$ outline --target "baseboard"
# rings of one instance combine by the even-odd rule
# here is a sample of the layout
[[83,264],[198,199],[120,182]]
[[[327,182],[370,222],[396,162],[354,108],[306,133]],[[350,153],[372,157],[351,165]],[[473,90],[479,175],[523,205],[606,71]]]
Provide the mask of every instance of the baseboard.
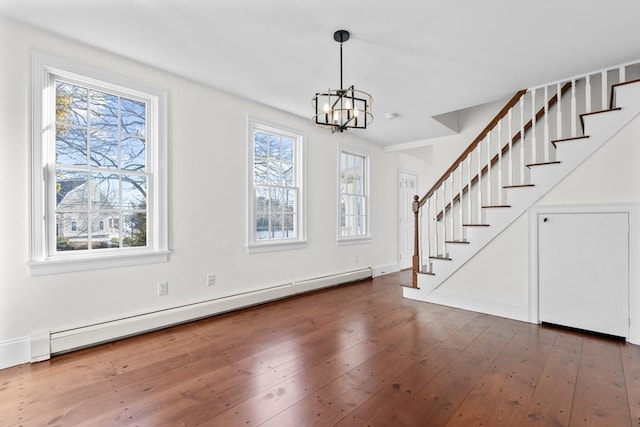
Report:
[[30,362],[30,337],[27,336],[3,341],[0,341],[0,370],[8,367]]
[[529,322],[529,309],[526,303],[521,304],[511,301],[495,298],[491,298],[455,292],[449,290],[438,288],[426,297],[426,302],[449,306],[456,308],[488,314],[520,321]]
[[401,271],[398,263],[393,263],[395,264],[390,264],[375,266],[373,269],[373,276],[376,277]]
[[372,268],[367,268],[358,270],[329,275],[280,285],[264,289],[226,296],[215,299],[111,321],[60,331],[51,331],[50,346],[50,354],[58,354],[151,331],[186,322],[252,306],[306,292],[372,277]]

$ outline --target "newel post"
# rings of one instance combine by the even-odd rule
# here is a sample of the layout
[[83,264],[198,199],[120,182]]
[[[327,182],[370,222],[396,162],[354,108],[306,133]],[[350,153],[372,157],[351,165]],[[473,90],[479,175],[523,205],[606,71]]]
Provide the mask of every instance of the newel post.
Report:
[[420,237],[419,236],[419,196],[415,194],[414,199],[412,204],[412,208],[414,215],[414,250],[412,268],[412,283],[413,287],[417,287],[417,283],[418,273],[420,269],[419,241]]

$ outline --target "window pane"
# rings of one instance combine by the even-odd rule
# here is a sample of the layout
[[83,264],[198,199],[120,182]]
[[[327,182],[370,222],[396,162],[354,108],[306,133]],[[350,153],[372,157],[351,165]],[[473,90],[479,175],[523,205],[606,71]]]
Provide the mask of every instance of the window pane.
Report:
[[144,171],[146,170],[146,145],[145,140],[134,137],[126,137],[122,139],[120,149],[121,160],[120,167],[127,170]]
[[113,174],[91,173],[92,194],[91,203],[92,209],[99,209],[103,210],[112,209],[119,209],[120,205],[119,195],[120,193],[120,184],[118,175]]
[[283,162],[292,164],[294,159],[294,140],[291,138],[283,138],[282,143],[282,160]]
[[281,168],[283,177],[283,181],[282,184],[286,186],[292,186],[295,184],[294,179],[294,169],[293,164],[291,164],[283,163],[282,165],[281,163]]
[[270,211],[273,213],[280,213],[282,210],[282,200],[283,198],[281,190],[282,189],[271,189],[270,194]]
[[263,158],[267,156],[267,143],[268,145],[267,139],[268,135],[262,132],[255,132],[254,135],[254,156],[257,157],[263,157]]
[[110,248],[119,246],[119,236],[117,232],[113,235],[111,234],[109,229],[107,226],[109,218],[109,214],[105,213],[97,213],[92,216],[91,225],[92,223],[91,232],[91,245],[92,249],[99,249]]
[[295,215],[293,214],[288,213],[284,215],[284,237],[287,238],[293,238],[297,237],[296,232]]
[[88,173],[81,171],[70,170],[64,169],[56,169],[56,211],[69,211],[88,210],[89,197],[88,196]]
[[267,182],[272,185],[282,185],[284,181],[282,166],[279,162],[270,160],[268,164],[268,171]]
[[269,190],[260,186],[259,188],[256,188],[256,195],[255,204],[256,214],[268,213],[269,207]]
[[86,165],[88,152],[87,147],[87,139],[86,130],[83,129],[58,125],[56,128],[56,163],[70,165]]
[[100,131],[91,131],[90,146],[90,158],[89,165],[104,168],[118,168],[118,144],[117,137],[115,133]]
[[85,126],[87,122],[87,103],[88,89],[60,81],[56,81],[56,122],[73,125]]
[[123,245],[125,247],[134,247],[147,246],[147,217],[146,213],[140,212],[135,213],[129,213],[124,216]]
[[122,132],[133,135],[144,137],[146,133],[146,107],[144,103],[131,100],[125,98],[121,98],[121,116]]
[[90,91],[90,106],[89,110],[90,122],[90,127],[106,130],[116,131],[118,128],[118,96],[96,91]]
[[260,240],[268,238],[269,230],[269,218],[267,214],[257,214],[256,217],[255,226],[256,240]]
[[283,232],[283,227],[281,215],[280,213],[275,213],[270,215],[270,219],[271,233],[270,238],[280,239],[284,237]]
[[80,212],[56,213],[56,251],[63,251],[84,250],[88,249],[88,214]]
[[122,175],[122,209],[146,209],[147,205],[147,180],[146,176],[142,176]]
[[267,163],[265,158],[258,158],[256,157],[254,161],[254,182],[257,184],[267,184],[269,183],[267,171]]
[[268,157],[273,161],[280,159],[281,143],[281,138],[276,135],[268,135]]

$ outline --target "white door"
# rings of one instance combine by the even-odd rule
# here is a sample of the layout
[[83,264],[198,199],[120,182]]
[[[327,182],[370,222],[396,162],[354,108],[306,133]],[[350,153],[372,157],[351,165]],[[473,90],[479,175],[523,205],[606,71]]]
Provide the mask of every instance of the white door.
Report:
[[538,239],[539,317],[540,321],[624,337],[629,337],[629,218],[627,213],[559,213],[547,214],[539,213],[538,218]]
[[400,269],[408,268],[412,266],[414,231],[414,215],[412,209],[413,198],[416,194],[417,188],[417,176],[410,174],[401,172],[399,178],[399,235],[399,259]]

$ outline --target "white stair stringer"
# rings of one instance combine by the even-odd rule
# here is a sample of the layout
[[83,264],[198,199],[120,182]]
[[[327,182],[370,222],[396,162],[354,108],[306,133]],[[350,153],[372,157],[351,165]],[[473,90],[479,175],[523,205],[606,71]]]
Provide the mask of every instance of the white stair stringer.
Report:
[[608,141],[620,130],[640,114],[640,81],[615,87],[615,98],[618,109],[583,116],[584,134],[589,137],[557,142],[556,155],[557,163],[534,166],[530,167],[530,182],[534,186],[510,188],[504,188],[505,203],[511,207],[483,209],[484,223],[490,226],[477,226],[465,227],[467,244],[447,244],[447,250],[450,260],[431,259],[433,265],[432,274],[418,274],[418,288],[403,287],[403,297],[426,302],[439,302],[435,292],[445,281],[519,217]]

